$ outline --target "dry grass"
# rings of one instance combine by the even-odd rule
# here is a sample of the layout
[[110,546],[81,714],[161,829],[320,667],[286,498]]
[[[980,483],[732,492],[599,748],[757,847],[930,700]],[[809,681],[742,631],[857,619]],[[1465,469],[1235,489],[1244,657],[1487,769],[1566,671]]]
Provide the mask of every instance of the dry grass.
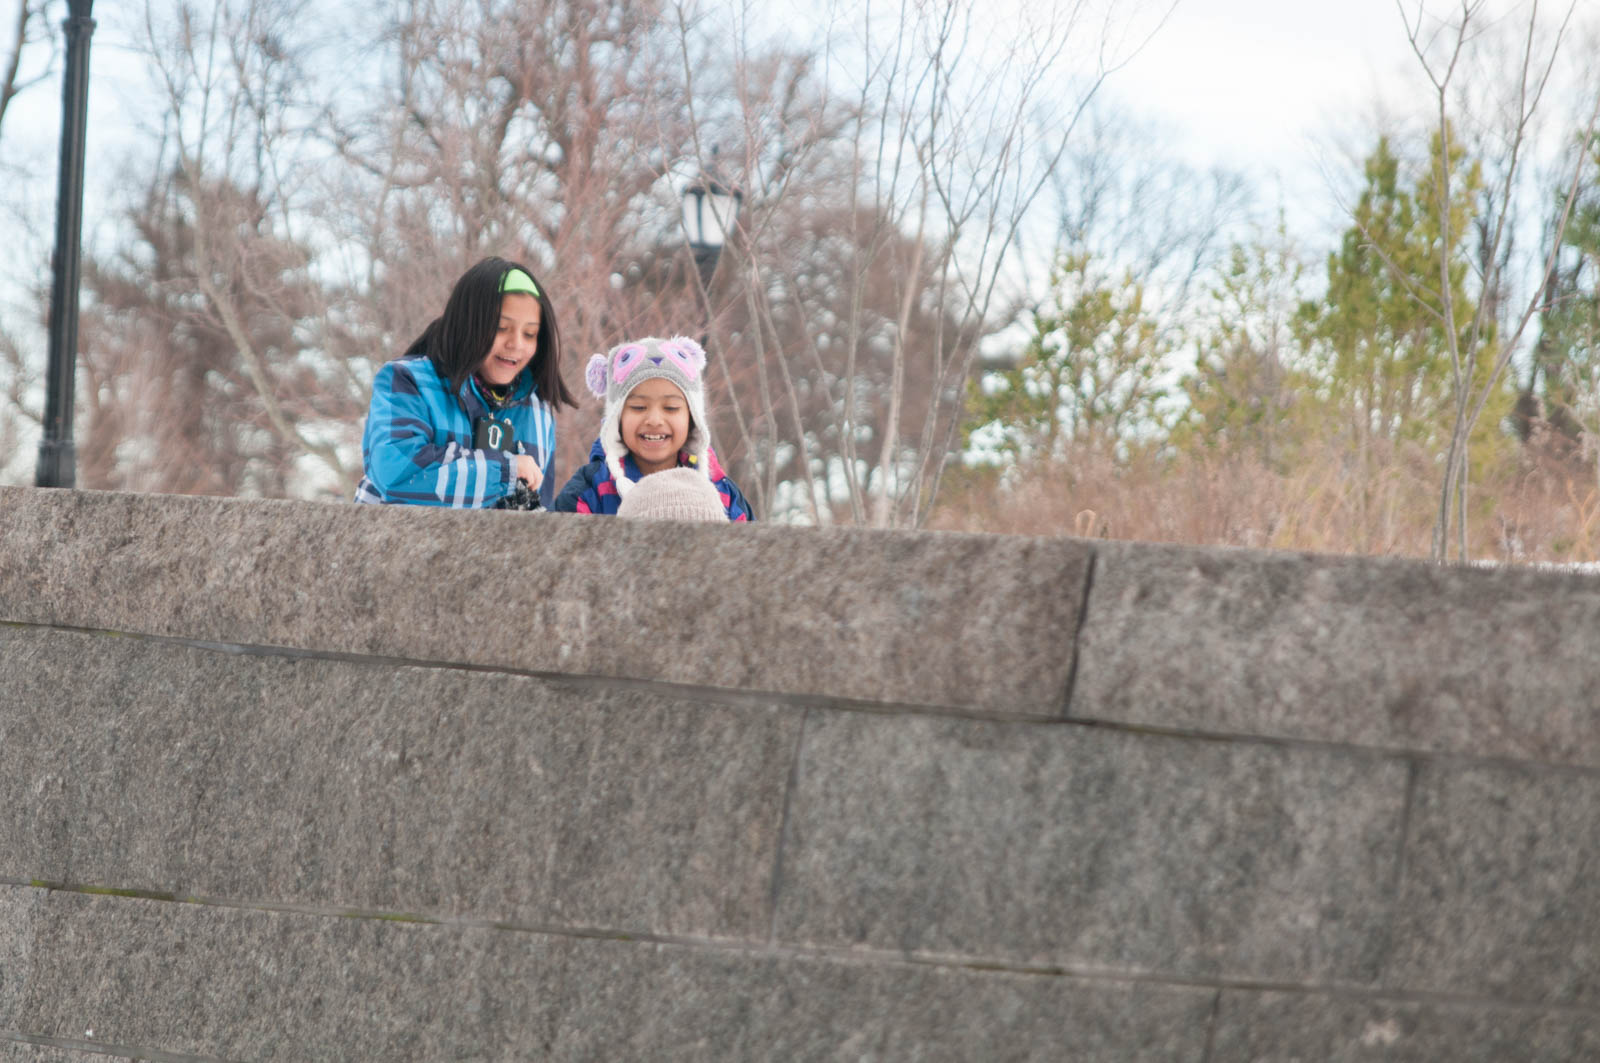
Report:
[[[1119,462],[1093,455],[1002,475],[977,471],[957,480],[943,497],[929,526],[944,529],[1249,547],[1366,555],[1428,557],[1438,500],[1438,471],[1433,459],[1415,451],[1361,456],[1328,447],[1306,455],[1285,471],[1256,458],[1197,455]],[[1573,454],[1528,448],[1498,469],[1476,472],[1469,500],[1468,551],[1473,560],[1570,563],[1600,561],[1600,500],[1594,467]]]

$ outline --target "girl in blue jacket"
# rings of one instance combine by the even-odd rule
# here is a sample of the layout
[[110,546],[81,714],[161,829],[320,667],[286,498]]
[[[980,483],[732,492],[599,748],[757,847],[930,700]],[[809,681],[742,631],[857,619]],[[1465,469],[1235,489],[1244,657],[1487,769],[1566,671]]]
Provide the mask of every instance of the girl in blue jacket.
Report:
[[429,324],[401,357],[384,365],[376,375],[363,440],[364,474],[356,490],[356,502],[487,508],[516,497],[519,482],[548,509],[552,502],[556,407],[577,405],[560,377],[560,333],[545,287],[521,264],[490,256],[469,269],[455,284],[442,315]]

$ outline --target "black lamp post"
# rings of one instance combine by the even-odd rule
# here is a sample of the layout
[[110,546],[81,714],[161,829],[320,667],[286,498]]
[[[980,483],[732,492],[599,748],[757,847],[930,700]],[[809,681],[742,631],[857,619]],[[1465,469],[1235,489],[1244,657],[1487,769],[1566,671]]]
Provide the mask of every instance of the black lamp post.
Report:
[[75,483],[75,450],[72,435],[72,422],[78,323],[84,160],[85,155],[89,43],[96,23],[90,16],[93,0],[69,0],[69,16],[63,23],[67,43],[63,91],[63,107],[58,192],[58,214],[49,323],[49,357],[45,416],[36,479],[38,487],[73,487]]
[[737,188],[726,185],[711,176],[703,175],[686,188],[682,196],[683,223],[686,236],[704,285],[708,285],[723,247],[734,224],[742,199],[742,194]]

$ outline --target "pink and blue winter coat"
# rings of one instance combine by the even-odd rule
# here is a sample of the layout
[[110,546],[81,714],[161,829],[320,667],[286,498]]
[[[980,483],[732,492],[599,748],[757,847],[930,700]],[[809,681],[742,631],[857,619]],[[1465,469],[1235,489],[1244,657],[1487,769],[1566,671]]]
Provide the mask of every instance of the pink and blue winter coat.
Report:
[[[615,515],[620,505],[620,496],[606,461],[602,440],[597,439],[591,448],[590,461],[573,474],[549,508],[561,512]],[[741,522],[753,519],[748,503],[739,488],[723,471],[713,452],[708,451],[709,477],[718,491],[730,521]],[[623,457],[624,472],[631,481],[637,482],[642,475],[630,452]],[[693,456],[680,454],[679,465],[692,465],[697,460]]]

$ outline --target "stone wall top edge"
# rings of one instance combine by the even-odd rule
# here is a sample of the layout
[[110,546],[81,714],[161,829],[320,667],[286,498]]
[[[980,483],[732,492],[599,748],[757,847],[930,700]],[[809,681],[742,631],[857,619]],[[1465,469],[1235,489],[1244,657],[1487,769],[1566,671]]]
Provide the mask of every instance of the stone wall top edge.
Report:
[[0,487],[0,559],[0,620],[196,639],[605,677],[641,678],[728,688],[1022,713],[1057,712],[1064,698],[1091,546],[1077,540],[756,524],[726,527],[543,514],[469,512],[341,504]]
[[1070,715],[1137,726],[1338,742],[1401,750],[1600,768],[1600,675],[1592,666],[1600,651],[1600,576],[1585,571],[1436,564],[1422,561],[1107,544],[1097,546],[1092,589],[1079,643],[1079,665]]

